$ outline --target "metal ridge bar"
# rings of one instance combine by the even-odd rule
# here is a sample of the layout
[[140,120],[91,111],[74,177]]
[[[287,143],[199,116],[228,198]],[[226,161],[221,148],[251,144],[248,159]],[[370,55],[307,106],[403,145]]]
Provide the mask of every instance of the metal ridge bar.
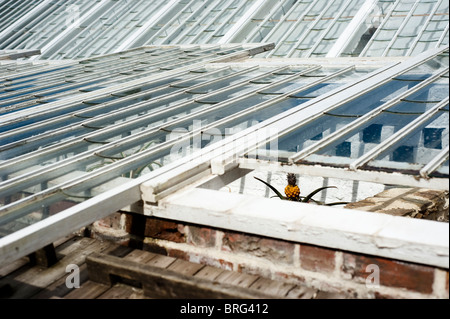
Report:
[[[246,34],[246,39],[249,39],[249,41],[255,37],[258,32],[260,32],[261,26],[265,25],[280,8],[280,7],[284,9],[283,5],[285,4],[281,1],[278,2],[278,3],[274,5],[259,25],[254,28],[253,29],[253,30]],[[294,10],[295,6],[299,4],[299,2],[297,2],[291,6],[286,14],[284,15],[288,16],[290,12]],[[246,27],[244,24],[243,27],[235,34],[232,36],[230,41],[235,41],[232,39],[234,39],[238,36],[242,29]],[[246,22],[251,24],[251,20],[255,19],[253,17]],[[257,13],[256,11],[255,14]],[[261,39],[262,41],[262,36]]]
[[293,53],[297,48],[299,44],[301,44],[310,33],[311,31],[317,24],[327,12],[330,8],[333,5],[334,1],[329,1],[328,3],[318,16],[315,17],[314,21],[313,21],[309,24],[308,25],[307,30],[302,33],[297,41],[286,54],[286,57],[291,57]]
[[326,56],[328,58],[336,57],[340,56],[343,51],[349,44],[352,39],[353,39],[358,28],[364,22],[366,18],[377,4],[379,0],[366,0],[364,3],[355,15],[352,20],[339,37],[333,46],[329,51]]
[[[119,145],[124,145],[131,144],[133,140],[140,140],[147,136],[160,131],[165,126],[169,124],[174,125],[207,112],[210,112],[215,109],[224,107],[224,105],[228,105],[244,97],[237,97],[237,98],[217,104],[205,110],[201,110],[197,112],[189,114],[182,118],[173,120],[159,127],[151,128],[110,143],[101,146],[97,148],[88,150],[74,157],[63,160],[54,164],[48,165],[46,170],[40,170],[37,172],[31,172],[5,181],[0,184],[0,190],[1,194],[12,193],[19,189],[23,189],[32,185],[29,183],[35,183],[37,178],[41,175],[48,175],[52,171],[56,171],[74,163],[77,163],[84,159],[88,159],[97,153],[116,148]],[[179,140],[170,140],[159,144],[154,147],[147,149],[144,153],[157,153],[162,149],[166,149],[179,142]],[[198,132],[190,132],[185,136],[190,139],[190,135],[198,134]],[[24,176],[28,181],[25,185],[23,181]],[[50,190],[41,192],[42,193],[50,193]],[[7,207],[4,206],[0,207],[0,211]],[[311,69],[303,72],[305,73],[311,71]],[[288,81],[292,76],[284,80]],[[205,128],[201,128],[196,131],[200,131]],[[299,76],[302,74],[297,74],[294,76]],[[132,156],[125,159],[129,160]],[[114,164],[108,166],[114,166]],[[83,180],[85,177],[81,177]],[[272,85],[270,84],[265,87]]]
[[447,96],[444,100],[440,102],[429,110],[389,137],[365,154],[350,164],[349,167],[351,170],[355,170],[359,167],[363,165],[402,139],[412,132],[419,126],[428,120],[433,116],[444,106],[449,103],[449,97]]
[[445,70],[435,73],[434,75],[418,84],[410,89],[404,92],[362,116],[354,121],[346,125],[340,129],[332,133],[325,138],[318,142],[308,147],[289,157],[289,162],[294,163],[311,154],[318,151],[323,148],[341,138],[345,135],[367,122],[379,114],[384,110],[400,102],[400,100],[414,93],[428,85],[432,83],[444,74],[448,72],[449,68],[446,68]]
[[[140,107],[143,105],[147,105],[155,103],[158,103],[163,100],[174,96],[174,94],[181,94],[185,93],[188,89],[181,89],[177,92],[173,92],[165,95],[160,96],[154,101],[144,101],[139,103],[129,108],[131,109],[135,107]],[[206,94],[201,98],[206,98],[232,89],[237,88],[248,82],[250,80],[244,80],[227,87],[223,88],[217,91]],[[47,120],[43,123],[42,121],[35,124],[32,124],[31,128],[37,127],[51,123],[69,118],[74,114],[72,113]],[[30,126],[28,126],[23,128],[17,129],[11,132],[8,132],[8,135],[14,136],[18,132],[25,132],[30,129]],[[101,105],[99,106],[94,106],[84,109],[79,112],[90,111],[103,108],[106,105]],[[273,73],[274,69],[257,76],[252,79],[262,78]],[[189,89],[201,87],[215,82],[211,80],[211,82],[200,84],[193,86]],[[95,118],[82,123],[76,123],[76,125],[84,124],[94,122],[100,120]],[[180,103],[179,106],[183,106],[187,104],[191,103],[195,101],[194,99],[184,102]],[[123,100],[119,99],[118,100],[105,103],[107,105],[112,104],[116,104],[116,103]],[[158,111],[158,113],[163,112],[169,112],[174,109],[173,107],[165,110]],[[280,67],[274,70],[277,71],[282,70],[288,67]],[[243,97],[235,97],[232,101],[237,100]],[[0,134],[0,137],[7,136],[6,134]],[[251,70],[255,69],[257,67],[252,67]],[[106,114],[105,117],[106,117],[112,114]],[[135,97],[127,97],[126,99]],[[14,143],[21,143],[18,141]],[[142,92],[145,93],[150,93],[148,92]],[[155,116],[156,114],[151,115]]]
[[449,31],[449,24],[447,24],[447,25],[441,36],[436,44],[436,47],[439,47],[445,38],[446,35]]
[[[159,79],[164,76],[168,76],[179,72],[196,68],[210,63],[223,62],[231,59],[240,58],[264,52],[273,48],[273,44],[260,44],[248,48],[244,48],[240,51],[230,54],[215,57],[209,60],[194,63],[194,64],[183,66],[174,70],[168,70],[160,73],[130,81],[126,83],[122,83],[106,88],[101,89],[83,94],[84,99],[89,99],[101,96],[103,94],[108,94],[127,89],[148,81]],[[79,96],[72,96],[74,97],[69,97],[61,101],[52,102],[42,106],[37,106],[33,107],[33,113],[37,113],[41,114],[47,112],[51,112],[55,109],[61,107],[61,105],[66,105],[77,102],[79,100]],[[23,117],[30,118],[30,109],[26,110],[18,111],[10,115],[4,115],[0,117],[0,124],[6,120],[11,119],[16,120],[22,116]]]
[[[56,44],[62,40],[71,32],[72,32],[76,25],[83,22],[87,19],[93,14],[108,3],[108,1],[104,0],[100,0],[100,1],[80,18],[82,20],[78,21],[75,21],[62,32],[57,35],[52,41],[47,44],[42,48],[41,49],[42,54],[47,54],[45,53],[49,50]],[[32,57],[31,60],[35,60]]]
[[390,9],[386,14],[383,20],[378,27],[375,32],[369,40],[361,52],[359,56],[364,57],[377,36],[380,33],[384,26],[388,21],[394,11],[400,3],[401,0],[395,0],[395,2]]
[[170,0],[167,4],[154,14],[152,14],[150,18],[146,21],[144,25],[131,35],[127,37],[127,39],[113,52],[119,52],[132,46],[135,40],[136,41],[143,34],[154,24],[170,10],[173,6],[179,2],[179,0]]
[[429,175],[442,165],[443,163],[449,159],[449,146],[445,148],[435,157],[426,165],[419,171],[420,175],[424,178],[429,178]]
[[[88,84],[91,82],[105,79],[107,81],[101,82],[101,85],[107,85],[119,81],[124,81],[138,77],[144,77],[148,75],[153,74],[158,70],[160,70],[160,65],[166,65],[171,62],[181,61],[179,57],[171,58],[170,56],[169,58],[158,61],[152,64],[148,65],[149,70],[142,73],[138,73],[130,75],[121,76],[111,79],[115,75],[121,71],[119,70],[125,70],[132,65],[139,66],[137,57],[135,61],[127,61],[123,66],[119,63],[115,64],[116,69],[108,71],[109,70],[97,70],[94,75],[90,77],[86,76],[86,80],[74,83],[65,81],[57,82],[58,78],[54,81],[58,83],[68,83],[66,86],[37,91],[38,95],[49,93],[61,90],[63,88],[68,88],[68,91],[49,96],[54,99],[68,95],[78,91],[81,89],[86,90],[98,86],[98,83],[78,88],[84,84]],[[174,66],[188,62],[186,61],[193,62],[206,58],[215,56],[214,52],[208,55],[202,56],[197,59],[189,59],[176,64],[171,64]],[[33,89],[28,89],[24,92],[19,91],[10,93],[9,95],[15,95],[18,93],[33,93],[37,88],[31,88]],[[28,98],[26,96],[21,98],[8,101],[12,102]],[[11,109],[20,108],[20,106],[14,105],[15,106]],[[50,86],[55,82],[50,82],[48,86]],[[111,72],[118,72],[115,74],[111,74]]]
[[42,11],[46,9],[47,6],[51,4],[52,0],[44,0],[39,4],[31,10],[23,15],[13,23],[11,24],[1,32],[0,33],[0,43],[4,41],[4,38],[8,36],[11,31],[27,22],[32,19],[37,15],[39,15]]
[[397,39],[399,35],[403,30],[406,25],[421,1],[422,0],[416,0],[416,1],[413,6],[410,10],[407,15],[403,20],[401,24],[390,41],[385,48],[382,53],[381,56],[387,56],[388,52],[390,51],[392,46]]
[[[85,186],[80,184],[86,182],[95,181],[95,183],[103,183],[98,180],[106,182],[111,174],[117,175],[117,168],[129,169],[130,165],[136,165],[136,161],[148,161],[150,154],[158,154],[163,150],[167,150],[179,142],[178,138],[157,145],[142,152],[125,158],[118,162],[99,169],[86,176],[87,174],[81,176],[39,192],[33,195],[4,206],[0,208],[0,216],[3,221],[13,219],[25,214],[34,209],[37,197],[42,201],[52,201],[52,198],[60,198],[65,191],[71,188],[75,188],[74,192],[83,191],[79,188]],[[6,191],[15,192],[19,184],[16,183],[12,185],[3,183],[2,188],[9,188],[3,192],[4,196]],[[191,136],[201,133],[204,128],[200,128],[185,135],[183,139],[190,140]],[[30,183],[36,183],[35,176],[26,176],[29,182],[25,185],[21,184],[21,189],[31,185]],[[85,152],[87,157],[93,156],[87,153],[98,154],[100,148]],[[81,163],[80,155],[75,159],[69,159],[69,162]],[[121,139],[120,143],[125,144],[124,140],[128,140],[132,137]],[[60,161],[53,168],[53,170],[62,165]],[[49,170],[45,170],[45,175],[49,175]],[[18,211],[25,208],[25,212]],[[111,145],[106,146],[111,148]],[[234,115],[230,116],[234,118]]]
[[339,19],[346,10],[353,0],[347,0],[340,10],[336,13],[336,17],[334,17],[331,23],[329,23],[327,27],[320,34],[320,40],[316,38],[314,43],[312,47],[308,51],[305,56],[305,57],[309,57],[313,54],[315,50],[323,40],[324,38],[335,24],[336,24]]
[[[267,0],[256,0],[254,3],[244,14],[233,26],[233,27],[228,30],[223,37],[219,40],[218,44],[228,43],[239,31],[242,27],[244,25],[250,20],[250,17],[254,15],[264,3]],[[243,2],[244,6],[245,2]]]
[[[320,0],[313,0],[311,3],[302,14],[300,17],[298,17],[296,22],[292,24],[290,28],[278,39],[276,47],[270,52],[267,54],[267,58],[268,58],[272,57],[281,45],[290,34],[294,31],[304,18],[310,11]],[[278,29],[281,25],[281,23],[279,23],[268,33],[270,34],[266,35],[265,39],[270,39],[273,35]],[[298,6],[302,3],[301,2],[297,2]],[[330,3],[332,3],[331,0]]]
[[183,4],[185,4],[185,6],[174,15],[170,17],[169,21],[168,21],[149,38],[145,40],[145,43],[153,43],[155,42],[155,38],[159,37],[160,34],[172,26],[174,21],[179,20],[179,16],[183,13],[186,8],[192,4],[196,0],[188,0],[188,2]]
[[[6,172],[6,171],[9,166],[18,167],[20,162],[24,159],[30,160],[30,156],[42,156],[42,154],[50,153],[60,149],[65,149],[72,145],[82,143],[81,139],[94,138],[99,135],[104,135],[109,131],[116,131],[117,129],[126,127],[132,125],[133,123],[142,121],[148,118],[154,118],[168,112],[170,112],[189,104],[193,101],[187,101],[174,106],[167,110],[159,110],[149,113],[142,117],[128,121],[112,127],[109,126],[94,132],[92,132],[75,137],[76,141],[68,141],[61,145],[57,145],[46,147],[33,152],[18,156],[10,160],[6,160],[2,163],[0,163],[0,168]],[[79,122],[71,126],[76,126],[88,124],[93,122],[94,123],[109,117],[117,117],[122,110],[119,111],[86,121],[87,122]],[[128,112],[132,109],[136,108],[138,110],[144,106],[159,102],[159,101],[164,99],[163,96],[157,98],[157,100],[150,103],[146,101],[139,103],[122,111]],[[213,82],[209,82],[206,84],[196,85],[192,87],[197,87],[207,85]],[[175,93],[169,93],[164,97],[171,97]],[[185,89],[181,89],[179,94],[185,91]],[[62,134],[61,130],[58,130],[57,134]],[[38,136],[39,140],[42,135],[47,133],[43,133]],[[28,141],[25,143],[28,145],[33,141]],[[16,142],[20,144],[22,142],[18,141]],[[73,128],[69,128],[70,131]],[[54,132],[49,134],[55,134]],[[212,93],[208,95],[213,95]]]
[[424,32],[427,28],[431,19],[432,19],[438,8],[442,2],[442,0],[438,0],[433,8],[429,14],[429,15],[425,22],[421,28],[414,41],[409,47],[409,48],[406,54],[404,55],[409,56],[410,56],[422,36]]
[[[190,43],[197,43],[193,40],[184,42],[184,38],[196,27],[199,25],[204,25],[203,30],[210,26],[215,20],[213,18],[211,23],[207,24],[203,23],[204,20],[208,18],[214,8],[214,3],[208,3],[205,9],[200,8],[195,12],[193,12],[181,23],[178,24],[180,25],[177,30],[181,28],[180,32],[173,32],[172,34],[168,34],[168,39],[166,38],[163,42],[172,42],[179,43],[177,42]],[[196,22],[188,26],[188,21],[194,17]],[[203,32],[201,30],[195,38]],[[233,0],[229,0],[227,1],[232,2]]]
[[[258,147],[262,142],[267,143],[278,138],[279,135],[285,135],[317,117],[320,116],[321,112],[328,111],[357,97],[364,94],[372,89],[374,85],[379,86],[385,83],[393,76],[404,73],[418,65],[432,59],[437,55],[447,50],[448,46],[445,48],[430,50],[401,63],[385,67],[371,73],[357,81],[331,91],[290,110],[284,112],[252,127],[253,132],[263,127],[267,130],[276,129],[278,134],[269,138],[264,137],[264,141],[257,141],[257,138],[252,131],[244,130],[242,134],[247,134],[246,138],[250,140],[255,140],[252,148],[247,146],[240,148],[234,147],[232,151],[224,151],[222,155],[217,157],[213,167],[213,173],[217,167],[217,172],[223,171],[223,164],[232,159],[240,152],[250,151]],[[242,138],[241,134],[237,134],[234,139]],[[299,120],[297,116],[291,116],[297,113],[303,121]],[[332,104],[327,100],[333,99]],[[358,92],[355,97],[355,91]]]

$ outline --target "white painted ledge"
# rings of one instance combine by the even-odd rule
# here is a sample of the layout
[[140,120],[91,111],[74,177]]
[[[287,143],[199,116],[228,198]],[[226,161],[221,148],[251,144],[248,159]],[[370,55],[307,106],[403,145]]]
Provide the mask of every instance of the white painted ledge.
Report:
[[157,206],[145,204],[143,214],[184,222],[231,230],[336,249],[389,258],[445,268],[449,268],[449,228],[447,223],[407,218],[340,208],[292,202],[204,189],[191,189],[178,192],[159,201]]

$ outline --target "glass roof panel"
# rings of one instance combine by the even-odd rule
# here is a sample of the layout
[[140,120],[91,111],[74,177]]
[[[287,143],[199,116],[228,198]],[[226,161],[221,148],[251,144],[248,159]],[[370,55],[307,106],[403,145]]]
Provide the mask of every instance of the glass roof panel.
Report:
[[400,170],[404,169],[409,170],[413,169],[417,171],[432,160],[444,148],[449,145],[449,134],[448,123],[449,119],[448,112],[440,111],[428,121],[415,129],[413,133],[400,141],[390,146],[389,148],[367,164],[367,168],[380,167]]

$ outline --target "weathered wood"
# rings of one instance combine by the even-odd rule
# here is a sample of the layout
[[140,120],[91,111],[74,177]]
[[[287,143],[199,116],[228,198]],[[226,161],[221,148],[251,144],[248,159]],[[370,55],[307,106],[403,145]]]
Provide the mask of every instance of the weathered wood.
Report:
[[295,287],[295,285],[279,281],[276,281],[265,278],[260,277],[249,287],[250,289],[266,293],[279,298],[284,298],[288,293],[291,290]]
[[[66,280],[67,276],[63,276],[52,284],[47,287],[30,298],[33,299],[49,299],[53,297],[57,297],[62,298],[69,293],[78,288],[68,288],[66,284]],[[88,275],[87,268],[86,264],[82,264],[79,269],[80,281],[81,287],[88,279]]]
[[141,249],[142,249],[143,245],[143,241],[145,236],[146,218],[147,219],[145,215],[131,213],[126,217],[131,219],[128,232],[131,235],[129,245],[134,248]]
[[215,280],[218,276],[224,272],[224,271],[225,270],[210,266],[206,266],[203,268],[197,273],[194,276],[198,278],[201,278],[209,280]]
[[52,243],[40,249],[29,255],[30,261],[31,264],[36,265],[43,267],[49,267],[53,265],[57,262],[57,258],[55,248],[53,244],[54,243]]
[[148,265],[160,268],[166,268],[170,266],[174,261],[175,263],[176,258],[171,257],[162,255],[157,255],[146,263]]
[[140,281],[144,290],[145,295],[154,298],[229,298],[243,298],[247,299],[256,298],[270,298],[271,296],[264,293],[224,283],[219,285],[215,282],[178,273],[172,270],[158,268],[147,264],[142,264],[127,260],[115,257],[97,253],[93,253],[86,258],[90,280],[112,286],[114,283],[114,278],[122,278]]
[[28,299],[61,278],[67,276],[66,269],[67,265],[74,264],[81,266],[84,262],[86,255],[96,251],[101,252],[107,248],[111,247],[111,243],[98,241],[91,239],[87,239],[88,246],[80,245],[76,245],[81,242],[86,243],[85,238],[74,242],[76,249],[74,250],[64,244],[62,246],[63,250],[66,254],[55,264],[52,267],[46,268],[35,266],[17,274],[0,279],[0,286],[4,284],[10,284],[14,290],[14,294],[10,298],[24,299]]
[[204,265],[194,263],[178,259],[168,267],[167,268],[168,270],[172,270],[178,273],[188,276],[192,276],[198,272],[198,271],[204,267]]
[[95,299],[106,291],[110,289],[110,286],[108,285],[103,284],[91,281],[87,281],[87,282],[83,284],[80,288],[74,289],[71,292],[64,296],[64,299]]
[[149,252],[137,249],[135,250],[134,250],[125,256],[124,255],[124,259],[137,262],[144,263],[144,264],[149,262],[149,261],[157,256],[156,254]]
[[109,289],[99,296],[98,295],[97,299],[146,299],[145,295],[143,290],[138,288],[119,283],[115,285]]
[[8,275],[17,270],[23,266],[29,264],[29,258],[27,257],[23,257],[10,264],[0,267],[0,278],[4,277]]
[[225,271],[219,275],[215,280],[221,283],[227,283],[229,284],[247,288],[251,286],[259,277],[255,275],[252,275],[241,273],[229,271]]

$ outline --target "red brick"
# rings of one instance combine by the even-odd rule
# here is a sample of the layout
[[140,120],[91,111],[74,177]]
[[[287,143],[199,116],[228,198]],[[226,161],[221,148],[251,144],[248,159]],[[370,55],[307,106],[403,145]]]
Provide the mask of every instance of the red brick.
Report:
[[274,273],[275,280],[279,278],[286,281],[287,280],[294,283],[304,285],[306,281],[305,277],[296,275],[294,274],[286,273],[277,271],[277,272]]
[[332,272],[335,268],[335,252],[334,250],[311,245],[301,244],[300,247],[300,264],[303,269],[311,271],[320,272]]
[[167,251],[167,256],[176,258],[188,261],[190,260],[189,255],[190,254],[182,250],[174,249],[166,249]]
[[246,253],[254,256],[266,258],[273,261],[289,264],[293,264],[293,257],[295,246],[295,244],[287,241],[272,239],[264,237],[242,234],[244,233],[225,232],[222,243],[222,250],[231,252]]
[[217,231],[214,230],[209,228],[199,227],[193,226],[189,226],[189,229],[187,243],[200,247],[214,247],[216,243],[216,235]]
[[372,257],[358,254],[344,253],[343,272],[349,274],[361,282],[365,282],[366,278],[373,273],[370,271],[366,271],[366,267],[373,264],[378,266],[380,271],[380,285],[383,286],[404,288],[422,293],[430,294],[433,290],[432,287],[434,279],[434,268],[432,267],[404,262],[378,257]]
[[182,243],[186,241],[184,234],[184,225],[180,224],[170,221],[162,219],[152,218],[147,218],[145,227],[144,236],[153,238],[166,240],[175,242]]

